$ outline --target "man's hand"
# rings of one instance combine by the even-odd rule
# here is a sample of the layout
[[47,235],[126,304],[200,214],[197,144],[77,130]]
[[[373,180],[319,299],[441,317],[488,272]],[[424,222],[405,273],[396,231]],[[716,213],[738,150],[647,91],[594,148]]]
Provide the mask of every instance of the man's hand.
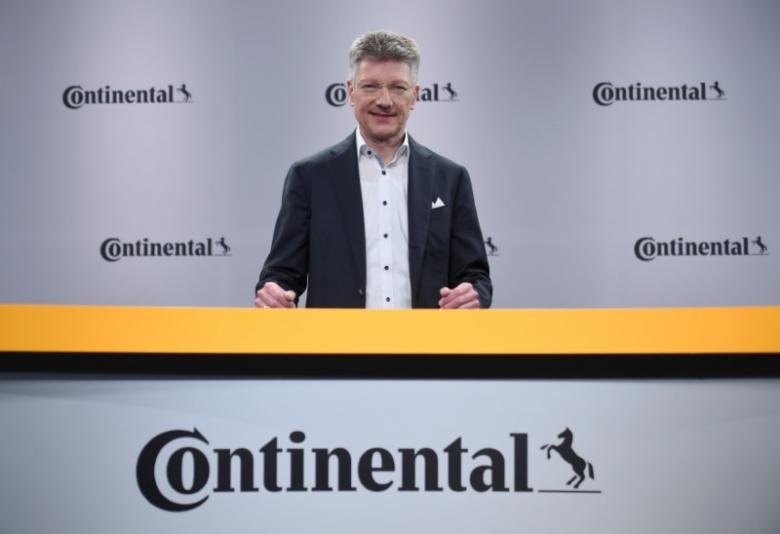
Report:
[[261,289],[257,291],[256,297],[254,301],[255,306],[259,308],[294,308],[296,295],[291,289],[286,291],[275,282],[270,281],[265,283]]
[[479,296],[471,283],[464,282],[452,289],[446,287],[440,288],[440,294],[442,298],[438,301],[440,309],[455,309],[480,308]]

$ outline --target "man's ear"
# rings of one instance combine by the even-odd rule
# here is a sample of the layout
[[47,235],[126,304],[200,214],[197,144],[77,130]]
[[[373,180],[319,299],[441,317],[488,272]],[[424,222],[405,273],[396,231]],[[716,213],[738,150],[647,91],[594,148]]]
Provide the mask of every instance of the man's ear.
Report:
[[354,86],[351,79],[346,80],[347,96],[347,100],[350,106],[354,106],[353,98]]
[[414,94],[414,101],[411,106],[410,109],[414,109],[417,102],[419,98],[420,88],[420,87],[419,83],[416,83],[413,90]]

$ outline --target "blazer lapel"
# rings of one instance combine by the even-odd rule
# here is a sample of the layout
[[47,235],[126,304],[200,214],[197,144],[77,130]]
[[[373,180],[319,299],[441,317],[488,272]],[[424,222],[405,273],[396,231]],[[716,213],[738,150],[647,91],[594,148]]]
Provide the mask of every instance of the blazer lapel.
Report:
[[334,156],[329,162],[329,169],[330,179],[343,221],[346,238],[352,253],[352,259],[358,277],[359,287],[365,288],[366,282],[365,230],[364,225],[362,198],[356,152],[356,142],[354,133],[331,149]]
[[433,189],[431,152],[417,143],[409,136],[410,153],[408,185],[409,248],[410,277],[413,305],[418,301],[418,290],[427,239],[431,208]]

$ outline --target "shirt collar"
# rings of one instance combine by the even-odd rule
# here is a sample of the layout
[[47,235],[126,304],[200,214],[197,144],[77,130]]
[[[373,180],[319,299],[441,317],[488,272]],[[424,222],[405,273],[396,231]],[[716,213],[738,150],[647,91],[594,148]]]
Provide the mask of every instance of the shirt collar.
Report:
[[[358,126],[356,129],[356,143],[358,160],[362,156],[373,156],[373,151],[367,144],[361,134]],[[408,133],[405,132],[403,141],[397,150],[393,159],[389,164],[408,154],[409,150],[409,138]]]

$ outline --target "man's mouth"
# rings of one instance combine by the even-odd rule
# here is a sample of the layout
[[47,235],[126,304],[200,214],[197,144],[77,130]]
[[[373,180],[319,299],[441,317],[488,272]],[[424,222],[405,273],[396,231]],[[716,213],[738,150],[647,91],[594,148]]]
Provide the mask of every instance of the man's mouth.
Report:
[[393,117],[397,114],[389,112],[373,111],[369,111],[369,114],[379,117],[384,118],[388,118]]

